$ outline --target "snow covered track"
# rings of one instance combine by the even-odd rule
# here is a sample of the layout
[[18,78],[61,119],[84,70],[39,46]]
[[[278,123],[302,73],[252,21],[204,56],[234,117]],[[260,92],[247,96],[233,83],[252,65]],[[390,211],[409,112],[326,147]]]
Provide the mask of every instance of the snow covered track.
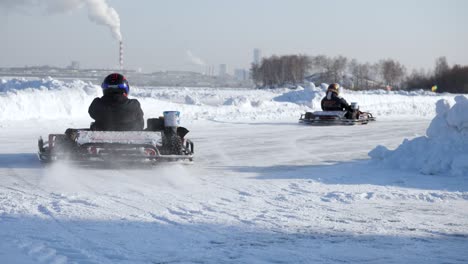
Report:
[[[373,146],[385,142],[387,146],[396,146],[404,138],[423,133],[429,121],[407,122],[389,132],[392,122],[378,122],[366,128],[346,127],[341,131],[335,129],[303,127],[297,124],[247,123],[208,123],[193,128],[193,137],[199,145],[199,157],[192,166],[170,164],[151,169],[84,169],[60,164],[42,168],[32,154],[27,153],[29,137],[15,143],[18,153],[3,153],[0,165],[0,231],[4,242],[0,243],[0,258],[20,260],[24,263],[299,263],[323,262],[328,263],[385,262],[464,263],[468,256],[464,249],[468,243],[466,206],[468,202],[468,186],[460,178],[422,175],[388,169],[379,169],[379,165],[363,159]],[[9,128],[3,129],[4,135],[21,134],[35,134],[28,128]],[[326,138],[342,138],[343,145],[352,145],[338,150],[343,146],[330,143]],[[351,144],[359,135],[366,138],[365,143]],[[321,149],[330,149],[328,154]]]
[[[426,117],[394,122],[392,116],[366,126],[352,127],[317,127],[303,126],[297,123],[298,115],[282,110],[280,106],[292,111],[306,106],[272,101],[278,91],[255,91],[258,104],[245,104],[245,91],[225,89],[223,96],[235,98],[228,104],[194,105],[182,101],[178,104],[159,101],[163,104],[195,111],[186,114],[198,119],[189,121],[190,137],[197,145],[197,157],[192,165],[163,164],[154,168],[85,168],[60,163],[42,167],[35,154],[37,136],[54,132],[61,133],[68,127],[85,127],[90,120],[82,117],[71,120],[28,119],[0,121],[0,263],[393,263],[466,263],[468,256],[468,188],[467,175],[423,175],[416,170],[395,168],[369,158],[368,153],[380,144],[394,150],[406,138],[411,139],[423,136],[431,122]],[[200,90],[174,90],[195,99]],[[277,121],[267,113],[282,113]],[[168,101],[178,97],[167,90]]]

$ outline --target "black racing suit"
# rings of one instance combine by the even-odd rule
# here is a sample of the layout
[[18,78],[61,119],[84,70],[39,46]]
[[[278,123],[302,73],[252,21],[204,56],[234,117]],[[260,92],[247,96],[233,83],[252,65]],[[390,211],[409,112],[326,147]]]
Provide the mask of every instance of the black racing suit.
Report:
[[327,91],[327,95],[323,98],[321,102],[321,106],[322,110],[327,111],[346,111],[345,118],[352,119],[357,119],[359,115],[359,109],[353,110],[351,107],[344,98],[340,97],[337,93],[331,91]]
[[351,108],[344,98],[340,97],[337,93],[329,91],[328,90],[326,96],[322,99],[321,103],[321,107],[323,111],[342,111],[346,110],[347,111],[351,111]]
[[106,94],[100,98],[95,98],[91,104],[88,111],[90,115],[95,121],[94,125],[90,128],[93,130],[106,131],[130,131],[143,130],[144,126],[143,112],[137,99],[128,99],[125,94],[117,93],[112,93],[110,94]]

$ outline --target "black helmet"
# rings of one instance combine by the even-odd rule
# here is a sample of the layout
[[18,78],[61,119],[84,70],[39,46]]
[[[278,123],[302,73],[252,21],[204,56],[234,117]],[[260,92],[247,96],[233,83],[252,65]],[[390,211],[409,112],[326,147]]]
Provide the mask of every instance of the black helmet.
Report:
[[112,92],[121,92],[127,94],[129,94],[130,87],[127,80],[126,80],[125,76],[122,75],[118,73],[112,73],[105,78],[101,86],[103,90],[104,94]]
[[338,83],[332,83],[334,84],[330,84],[328,87],[327,91],[331,91],[336,93],[337,95],[339,92],[339,90],[338,90],[340,86]]

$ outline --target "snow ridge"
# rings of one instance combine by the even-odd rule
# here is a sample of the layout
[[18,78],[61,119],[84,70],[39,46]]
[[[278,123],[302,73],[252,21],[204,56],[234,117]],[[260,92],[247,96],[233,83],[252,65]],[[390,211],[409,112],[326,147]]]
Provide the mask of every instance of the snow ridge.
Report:
[[92,103],[93,98],[99,96],[100,90],[98,86],[78,80],[67,82],[60,81],[50,78],[38,80],[15,79],[0,81],[0,120],[15,120],[38,119],[75,118],[82,116],[85,112],[87,115],[87,107],[83,107]]
[[[146,117],[158,116],[165,110],[180,110],[185,121],[199,119],[225,121],[296,121],[304,111],[311,111],[320,110],[320,101],[324,95],[327,85],[323,84],[317,87],[312,84],[294,90],[286,89],[247,89],[197,88],[141,87],[131,87],[130,97],[139,99]],[[17,79],[0,79],[0,120],[61,119],[73,119],[84,118],[89,119],[88,108],[93,99],[102,95],[100,87],[91,83],[79,80],[69,81],[62,81],[50,78],[37,80]],[[371,112],[380,119],[385,118],[432,118],[435,113],[434,103],[441,99],[452,102],[455,95],[447,94],[438,94],[421,90],[412,92],[402,91],[352,91],[344,89],[342,95],[349,102],[358,102],[361,110]]]
[[405,139],[403,143],[396,149],[392,151],[381,145],[369,152],[369,156],[375,160],[379,160],[383,163],[390,166],[405,169],[416,169],[425,174],[442,174],[447,173],[453,175],[468,175],[468,114],[468,99],[464,96],[457,96],[455,99],[456,103],[451,107],[448,101],[444,100],[439,100],[436,105],[436,110],[437,114],[426,131],[426,136],[416,138],[411,140]]

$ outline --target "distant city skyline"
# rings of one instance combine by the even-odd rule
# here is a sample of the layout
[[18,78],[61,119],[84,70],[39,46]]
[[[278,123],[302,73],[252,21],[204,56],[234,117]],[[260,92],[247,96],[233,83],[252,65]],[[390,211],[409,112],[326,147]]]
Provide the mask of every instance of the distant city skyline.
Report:
[[[119,68],[119,44],[115,26],[120,21],[120,30],[124,47],[124,68],[148,72],[164,70],[185,70],[216,73],[210,68],[225,64],[231,74],[237,69],[249,68],[254,59],[253,50],[259,48],[263,57],[288,54],[325,55],[331,57],[340,55],[363,62],[374,63],[381,59],[391,58],[400,62],[409,69],[432,68],[437,57],[446,56],[450,65],[457,64],[468,65],[468,17],[465,13],[468,8],[468,0],[396,0],[390,1],[358,0],[354,1],[338,0],[321,1],[307,0],[282,1],[278,0],[252,0],[220,1],[216,0],[182,1],[142,0],[138,1],[110,0],[106,2],[119,16],[120,20],[102,21],[92,17],[87,8],[75,4],[82,0],[50,0],[44,2],[29,0],[16,1],[0,0],[0,32],[4,38],[0,47],[0,67],[16,67],[46,65],[65,67],[75,60],[83,68]],[[104,22],[113,24],[112,28],[101,26]],[[54,4],[53,8],[46,9],[45,3]]]

